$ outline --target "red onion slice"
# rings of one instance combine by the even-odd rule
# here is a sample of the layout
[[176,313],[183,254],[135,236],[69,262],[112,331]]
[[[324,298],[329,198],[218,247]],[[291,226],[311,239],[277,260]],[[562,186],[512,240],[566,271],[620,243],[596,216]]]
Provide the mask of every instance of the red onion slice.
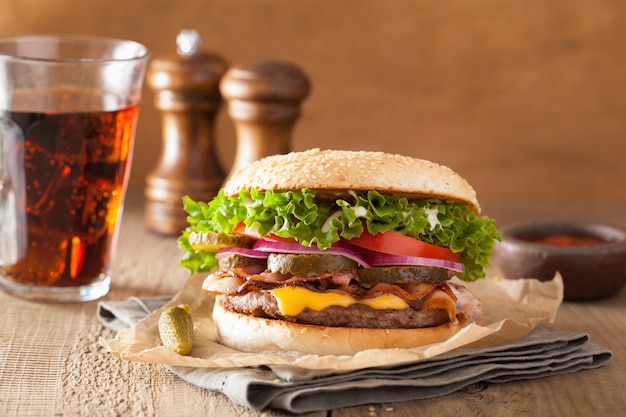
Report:
[[341,255],[356,262],[363,267],[366,268],[370,267],[367,261],[357,253],[349,249],[342,247],[333,247],[323,250],[320,249],[315,246],[304,246],[299,244],[260,239],[253,245],[253,250],[271,253],[309,254],[324,254]]
[[233,254],[242,255],[251,258],[266,259],[269,255],[269,253],[252,249],[243,248],[239,247],[228,247],[220,249],[215,255],[215,259],[219,259],[229,255],[235,255]]
[[231,247],[220,249],[215,256],[218,259],[228,255],[237,254],[252,258],[256,258],[263,259],[268,257],[270,253],[305,254],[325,254],[340,255],[355,261],[360,265],[365,268],[376,266],[429,266],[440,267],[457,272],[464,272],[465,269],[463,263],[440,259],[386,254],[378,252],[368,251],[364,251],[363,256],[355,251],[348,248],[347,245],[335,246],[325,250],[321,250],[315,246],[304,246],[299,244],[269,240],[259,239],[254,245],[252,249],[236,247]]
[[392,255],[376,252],[369,252],[365,257],[366,261],[372,266],[430,266],[446,268],[447,269],[458,272],[464,272],[465,269],[463,263],[446,260],[431,258],[396,255]]

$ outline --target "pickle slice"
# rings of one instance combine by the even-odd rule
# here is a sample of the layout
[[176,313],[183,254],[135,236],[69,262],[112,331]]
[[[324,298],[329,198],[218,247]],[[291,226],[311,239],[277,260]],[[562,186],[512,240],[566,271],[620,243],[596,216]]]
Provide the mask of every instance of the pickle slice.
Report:
[[193,324],[190,313],[191,307],[185,304],[180,305],[171,307],[163,311],[159,317],[158,328],[161,341],[164,347],[173,352],[182,355],[188,355],[192,350],[194,341]]
[[391,266],[389,267],[382,267],[360,268],[357,270],[361,282],[370,284],[381,283],[408,283],[416,281],[428,282],[445,281],[449,278],[446,269],[437,267],[415,266]]
[[231,234],[220,232],[219,233],[208,231],[206,232],[192,232],[189,236],[189,242],[194,250],[211,252],[215,252],[222,248],[229,247],[236,247],[251,248],[256,240],[241,235]]
[[240,267],[246,267],[256,265],[266,265],[266,259],[258,258],[253,258],[247,257],[243,255],[237,254],[231,254],[220,258],[218,262],[221,271],[225,271]]
[[358,263],[341,255],[319,254],[270,254],[267,260],[267,266],[270,271],[286,274],[321,274],[327,272],[335,272],[356,269]]

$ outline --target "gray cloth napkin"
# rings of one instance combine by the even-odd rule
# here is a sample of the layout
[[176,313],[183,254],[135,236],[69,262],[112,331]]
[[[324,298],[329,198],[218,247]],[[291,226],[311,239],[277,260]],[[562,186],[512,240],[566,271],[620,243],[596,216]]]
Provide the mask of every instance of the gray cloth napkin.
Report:
[[[537,378],[570,373],[602,366],[610,361],[613,352],[590,342],[588,335],[583,333],[549,331],[543,328],[536,328],[523,339],[510,343],[487,348],[458,350],[433,358],[391,367],[380,367],[330,373],[306,372],[286,366],[270,366],[239,368],[196,368],[165,366],[173,373],[188,382],[206,389],[221,392],[238,403],[257,410],[268,408],[282,409],[297,414],[359,405],[395,402],[438,397],[462,390],[470,392],[482,389],[487,384]],[[99,302],[98,317],[104,325],[118,331],[130,326],[169,301],[168,297]]]

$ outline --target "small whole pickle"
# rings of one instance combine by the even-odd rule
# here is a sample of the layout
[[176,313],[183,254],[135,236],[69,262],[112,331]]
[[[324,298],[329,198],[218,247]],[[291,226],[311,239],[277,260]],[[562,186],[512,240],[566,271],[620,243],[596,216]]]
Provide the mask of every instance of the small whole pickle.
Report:
[[173,352],[183,355],[187,355],[192,351],[194,340],[193,325],[192,318],[190,314],[191,310],[190,306],[181,303],[180,305],[171,307],[163,311],[159,317],[158,328],[161,341],[164,347]]

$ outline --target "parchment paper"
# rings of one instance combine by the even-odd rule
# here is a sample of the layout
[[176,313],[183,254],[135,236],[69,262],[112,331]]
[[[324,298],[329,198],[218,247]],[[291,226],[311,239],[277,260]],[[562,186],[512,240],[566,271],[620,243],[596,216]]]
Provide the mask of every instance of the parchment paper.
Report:
[[[176,296],[162,308],[156,310],[132,327],[121,331],[111,340],[100,339],[100,343],[112,354],[124,360],[176,366],[203,368],[228,368],[267,365],[283,365],[315,370],[350,370],[381,366],[397,365],[439,355],[462,347],[477,348],[510,342],[522,338],[541,323],[553,321],[563,298],[563,281],[558,273],[552,281],[543,282],[533,279],[522,279],[510,280],[494,276],[471,283],[462,283],[482,300],[485,315],[484,325],[469,324],[447,341],[412,349],[373,349],[360,352],[354,355],[336,356],[303,355],[292,353],[248,353],[225,347],[217,342],[214,335],[214,326],[211,316],[214,298],[199,291],[205,275],[198,274],[190,277]],[[158,318],[165,308],[183,303],[191,305],[195,337],[194,348],[189,356],[182,356],[169,351],[161,345],[157,327]]]

